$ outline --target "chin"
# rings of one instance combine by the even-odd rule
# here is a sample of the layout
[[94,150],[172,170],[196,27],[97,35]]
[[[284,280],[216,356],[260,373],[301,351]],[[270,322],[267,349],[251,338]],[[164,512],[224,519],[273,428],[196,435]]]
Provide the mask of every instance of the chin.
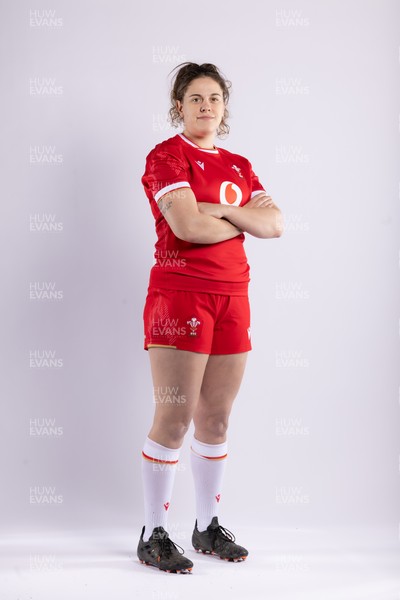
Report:
[[203,126],[197,126],[196,128],[196,132],[201,135],[208,134],[208,135],[215,134],[217,130],[215,124],[205,123],[204,122]]

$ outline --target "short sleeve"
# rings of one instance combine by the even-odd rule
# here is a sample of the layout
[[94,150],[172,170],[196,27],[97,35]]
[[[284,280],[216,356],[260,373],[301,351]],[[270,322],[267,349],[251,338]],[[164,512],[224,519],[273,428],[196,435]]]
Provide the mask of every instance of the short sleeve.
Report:
[[180,157],[164,150],[155,148],[148,156],[146,162],[146,169],[142,179],[142,183],[146,191],[156,202],[165,194],[172,190],[184,187],[190,187],[189,180],[188,166]]
[[252,167],[250,163],[251,183],[251,194],[250,198],[252,198],[257,194],[264,191],[265,193],[265,190],[263,186],[260,182],[258,177],[254,172]]

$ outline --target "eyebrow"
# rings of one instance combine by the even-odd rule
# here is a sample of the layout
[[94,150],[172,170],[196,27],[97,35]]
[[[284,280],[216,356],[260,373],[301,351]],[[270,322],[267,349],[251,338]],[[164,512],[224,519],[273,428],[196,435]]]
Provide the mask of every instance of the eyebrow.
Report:
[[[212,93],[209,95],[214,96],[221,96],[221,94],[219,93]],[[198,96],[201,97],[201,94],[192,94],[188,97]]]

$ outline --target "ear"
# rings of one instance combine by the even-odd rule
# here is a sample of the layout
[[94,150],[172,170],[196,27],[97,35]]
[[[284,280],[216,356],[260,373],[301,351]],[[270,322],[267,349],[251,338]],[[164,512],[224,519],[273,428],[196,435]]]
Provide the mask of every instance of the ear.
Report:
[[182,116],[183,118],[183,106],[181,101],[177,100],[176,101],[176,108],[181,118]]

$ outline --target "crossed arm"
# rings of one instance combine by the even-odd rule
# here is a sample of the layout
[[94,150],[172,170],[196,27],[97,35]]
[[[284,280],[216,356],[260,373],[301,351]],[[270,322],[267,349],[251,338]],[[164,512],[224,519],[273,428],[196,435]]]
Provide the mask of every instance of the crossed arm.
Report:
[[260,238],[268,238],[279,237],[283,230],[282,213],[265,192],[256,195],[243,207],[203,202],[197,202],[193,191],[189,188],[180,188],[166,194],[159,199],[158,204],[160,210],[176,236],[185,241],[193,243],[210,244],[230,239],[244,232]]

